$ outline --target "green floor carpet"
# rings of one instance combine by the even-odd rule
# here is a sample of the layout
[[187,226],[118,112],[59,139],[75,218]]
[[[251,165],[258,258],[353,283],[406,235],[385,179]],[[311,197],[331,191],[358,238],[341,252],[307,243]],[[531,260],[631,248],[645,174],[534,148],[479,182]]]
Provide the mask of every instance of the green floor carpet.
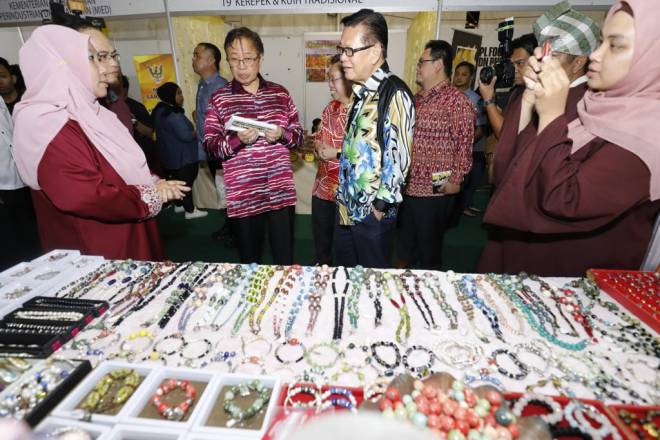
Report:
[[[222,243],[211,238],[211,234],[224,223],[218,210],[208,210],[208,217],[186,221],[183,213],[175,213],[171,208],[163,211],[157,218],[168,257],[174,261],[238,262],[238,254],[235,248],[228,248]],[[443,269],[464,272],[474,272],[487,236],[481,225],[481,215],[474,217],[461,216],[458,226],[451,229],[446,233],[443,246]],[[314,249],[311,228],[311,215],[296,215],[295,224],[295,241],[294,258],[297,263],[304,265],[314,264]],[[483,210],[487,202],[489,192],[484,190],[475,193],[475,205]],[[267,239],[264,245],[264,259],[266,263],[272,262]]]

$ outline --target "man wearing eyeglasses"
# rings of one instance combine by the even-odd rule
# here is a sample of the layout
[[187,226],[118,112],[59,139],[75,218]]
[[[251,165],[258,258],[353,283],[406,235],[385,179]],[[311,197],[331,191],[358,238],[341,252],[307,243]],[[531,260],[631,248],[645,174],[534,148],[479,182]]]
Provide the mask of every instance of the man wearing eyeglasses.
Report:
[[355,82],[340,161],[339,182],[337,193],[338,223],[335,232],[335,248],[336,264],[346,266],[391,267],[391,250],[398,207],[402,200],[402,192],[410,164],[410,153],[415,117],[415,111],[412,94],[403,81],[391,73],[386,61],[388,38],[387,23],[382,15],[366,8],[341,20],[344,26],[338,51],[346,79]]
[[130,109],[125,101],[120,98],[119,88],[121,88],[120,80],[121,76],[121,72],[119,62],[121,57],[106,35],[98,29],[84,24],[83,27],[78,28],[79,32],[90,36],[90,43],[97,51],[95,56],[97,62],[102,64],[106,69],[106,73],[105,77],[109,86],[107,97],[100,101],[104,106],[117,115],[118,118],[133,136],[134,132],[133,120]]
[[[227,34],[224,45],[233,78],[227,85],[219,89],[211,96],[205,122],[204,145],[210,156],[221,159],[223,164],[227,201],[227,214],[232,220],[232,228],[242,263],[262,263],[262,251],[266,227],[268,231],[274,264],[289,265],[293,264],[293,209],[297,199],[288,150],[302,143],[302,127],[299,121],[297,110],[290,95],[284,87],[264,79],[259,73],[264,52],[262,40],[257,33],[244,27],[234,29]],[[276,128],[265,130],[262,137],[254,128],[239,131],[228,130],[225,126],[233,114],[271,124]]]
[[416,79],[422,89],[415,95],[416,121],[411,168],[401,208],[397,238],[398,254],[401,260],[398,266],[407,268],[417,262],[421,268],[439,270],[441,266],[442,241],[464,178],[472,166],[472,148],[476,118],[476,108],[464,93],[450,83],[453,54],[451,44],[441,40],[431,40],[426,45],[417,64]]

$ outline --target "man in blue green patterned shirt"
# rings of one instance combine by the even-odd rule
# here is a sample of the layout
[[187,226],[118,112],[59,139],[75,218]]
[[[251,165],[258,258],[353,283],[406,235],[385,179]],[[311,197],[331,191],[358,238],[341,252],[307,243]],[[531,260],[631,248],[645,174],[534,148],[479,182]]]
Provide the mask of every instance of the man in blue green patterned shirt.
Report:
[[340,55],[345,77],[354,82],[352,104],[349,113],[343,147],[340,159],[339,186],[337,191],[338,223],[335,234],[336,264],[346,266],[387,267],[391,265],[391,250],[398,205],[402,202],[402,191],[410,165],[410,155],[415,116],[413,95],[403,81],[390,72],[386,60],[388,36],[386,22],[382,15],[366,8],[343,19],[344,28],[337,51]]

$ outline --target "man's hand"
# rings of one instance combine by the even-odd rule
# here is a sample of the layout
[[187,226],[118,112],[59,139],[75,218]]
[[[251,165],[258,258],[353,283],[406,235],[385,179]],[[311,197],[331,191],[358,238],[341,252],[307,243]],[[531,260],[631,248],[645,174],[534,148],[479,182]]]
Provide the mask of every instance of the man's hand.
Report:
[[456,194],[460,192],[460,184],[455,184],[450,182],[446,182],[439,190],[440,195],[451,195]]
[[259,134],[256,129],[252,128],[250,128],[245,130],[237,132],[237,134],[239,138],[242,143],[248,145],[252,145],[258,138]]
[[381,221],[385,213],[381,211],[379,211],[373,207],[372,208],[372,212],[377,221]]
[[547,57],[543,60],[542,69],[539,75],[539,81],[535,91],[536,99],[535,107],[539,117],[539,133],[551,122],[561,115],[565,113],[565,109],[570,85],[570,81],[567,75],[557,59]]
[[271,143],[275,143],[279,141],[281,138],[283,134],[283,128],[278,126],[275,127],[277,128],[267,130],[264,132],[266,140]]
[[542,52],[542,48],[536,48],[532,56],[529,57],[525,66],[522,72],[522,76],[526,86],[522,99],[526,103],[533,106],[536,100],[536,96],[535,92],[539,84],[539,78],[538,74],[541,72],[542,64],[541,66]]
[[497,79],[495,75],[489,84],[484,84],[479,81],[479,91],[484,101],[493,101],[495,94],[495,86]]

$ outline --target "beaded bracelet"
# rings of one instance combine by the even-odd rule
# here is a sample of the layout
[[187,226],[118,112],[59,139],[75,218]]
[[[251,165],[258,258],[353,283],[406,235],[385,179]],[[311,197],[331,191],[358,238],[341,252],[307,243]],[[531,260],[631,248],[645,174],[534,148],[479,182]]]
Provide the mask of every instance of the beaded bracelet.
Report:
[[550,397],[533,393],[527,393],[518,399],[512,408],[512,413],[517,417],[521,417],[524,410],[530,403],[537,403],[549,409],[550,413],[537,416],[542,420],[548,424],[551,425],[558,423],[563,419],[563,412],[560,404]]
[[[341,351],[334,343],[330,342],[324,342],[315,344],[309,348],[304,355],[307,362],[312,368],[319,370],[325,370],[335,365],[341,356]],[[323,347],[325,347],[329,349],[334,352],[334,358],[326,363],[322,364],[314,361],[313,357],[311,356],[320,353],[316,350]]]
[[381,377],[377,377],[374,381],[367,385],[363,386],[363,392],[364,400],[369,401],[373,403],[377,402],[385,392],[387,388],[391,382],[391,378]]
[[[373,343],[370,345],[372,357],[379,365],[387,369],[384,374],[388,376],[393,375],[395,369],[400,365],[401,361],[401,354],[398,346],[394,342],[388,341],[381,341]],[[387,347],[393,349],[395,354],[395,360],[393,363],[389,363],[382,359],[378,354],[377,349],[379,347]]]
[[[307,351],[304,345],[300,341],[293,337],[290,341],[285,341],[276,348],[275,352],[275,356],[276,360],[285,365],[297,363],[303,360]],[[301,350],[300,356],[298,358],[288,359],[283,359],[280,354],[280,352],[283,348],[288,346],[295,347],[299,347]]]
[[[194,402],[196,395],[196,388],[186,380],[167,379],[159,386],[151,400],[152,404],[156,407],[157,411],[165,418],[172,421],[181,421]],[[176,388],[180,388],[186,393],[186,398],[180,403],[174,407],[167,404],[161,399]]]
[[513,351],[516,355],[520,356],[520,352],[524,352],[536,355],[543,363],[544,368],[539,368],[532,364],[527,363],[528,369],[543,377],[547,372],[554,357],[552,350],[544,341],[538,339],[534,339],[530,341],[516,344]]
[[[356,412],[357,408],[357,400],[349,388],[329,387],[321,396],[322,403],[318,410],[319,412],[324,411],[332,407],[342,407],[348,409],[352,412]],[[335,396],[333,395],[342,396],[338,399],[331,396]]]
[[[184,345],[185,343],[183,336],[177,333],[175,333],[166,336],[154,344],[153,348],[153,352],[161,356],[167,356],[167,357],[175,355]],[[180,345],[176,346],[172,350],[168,351],[163,351],[160,347],[164,342],[169,340],[172,339],[180,341]]]
[[261,370],[260,372],[261,376],[266,374],[265,363],[263,359],[256,356],[247,356],[242,358],[240,362],[234,366],[231,370],[232,373],[235,373],[242,366],[247,364],[251,364],[259,366]]
[[439,354],[438,359],[447,365],[456,369],[463,370],[478,363],[483,355],[481,345],[478,345],[466,342],[461,342],[454,340],[445,340],[436,344],[434,352]]
[[[232,418],[225,425],[230,428],[254,416],[262,410],[270,400],[271,393],[271,389],[265,387],[260,380],[255,379],[251,381],[232,386],[225,394],[223,408]],[[237,395],[244,397],[249,396],[253,390],[257,396],[252,404],[245,410],[239,407],[234,401]]]
[[[212,349],[213,345],[207,338],[203,338],[192,341],[189,342],[182,337],[183,343],[179,351],[179,356],[184,360],[183,365],[190,367],[196,366],[196,361],[199,361],[209,355]],[[192,344],[205,343],[206,348],[203,352],[197,355],[187,355],[185,352]]]
[[[354,368],[360,368],[371,363],[371,358],[369,354],[369,346],[365,345],[359,346],[353,342],[350,342],[342,353],[341,358],[344,364]],[[366,356],[360,361],[356,363],[349,361],[348,356],[349,352],[350,353],[354,351],[359,351]]]
[[[132,333],[128,335],[127,340],[122,342],[120,346],[120,351],[114,355],[117,357],[123,357],[128,359],[133,360],[137,354],[141,353],[147,350],[152,346],[154,339],[152,333],[147,330],[141,330]],[[144,337],[147,341],[147,345],[141,349],[137,349],[132,346],[131,342]]]
[[[431,372],[431,368],[435,361],[436,357],[432,350],[426,347],[419,345],[411,345],[406,351],[402,358],[402,363],[405,369],[412,374],[420,378],[428,376]],[[428,360],[425,364],[417,366],[411,366],[408,361],[409,357],[414,351],[420,351],[424,352],[428,354]]]
[[[488,360],[489,364],[496,366],[499,373],[503,375],[512,379],[518,380],[522,380],[528,375],[529,371],[528,367],[521,361],[515,353],[510,351],[507,349],[497,349],[492,352],[490,357]],[[507,355],[520,371],[517,373],[512,373],[498,364],[497,357],[500,355]]]
[[[141,378],[138,372],[134,370],[123,368],[119,368],[104,375],[89,394],[85,398],[81,408],[91,413],[103,413],[111,409],[124,404],[134,392],[140,382]],[[112,384],[119,383],[114,396],[107,396]]]
[[340,377],[348,375],[354,375],[358,380],[357,386],[362,386],[365,380],[365,375],[360,368],[353,367],[349,365],[343,364],[338,371],[334,373],[331,377],[332,383],[338,383]]
[[[302,384],[300,385],[290,386],[287,391],[287,395],[284,402],[284,408],[286,412],[288,408],[301,409],[320,408],[322,402],[320,389],[315,384]],[[293,401],[293,397],[301,394],[305,394],[313,396],[313,400],[309,402],[297,401]]]
[[[571,427],[579,429],[588,434],[595,439],[601,439],[611,435],[612,440],[622,440],[618,431],[613,425],[607,416],[603,414],[591,405],[573,400],[564,408],[564,417]],[[585,412],[589,412],[589,419],[596,423],[600,424],[600,428],[595,428],[590,421],[587,420]]]
[[[557,358],[555,364],[558,369],[563,373],[565,378],[570,381],[579,382],[585,385],[587,385],[596,379],[599,370],[592,360],[586,357],[571,353],[564,353],[563,355]],[[578,361],[589,368],[591,375],[580,374],[575,368],[569,368],[565,362],[569,358]]]
[[251,340],[246,342],[243,336],[241,336],[241,351],[244,356],[248,356],[246,348],[251,345],[259,342],[263,342],[267,344],[267,349],[265,353],[255,353],[257,354],[249,353],[252,355],[258,356],[264,358],[268,356],[272,350],[272,343],[263,337],[259,336]]

